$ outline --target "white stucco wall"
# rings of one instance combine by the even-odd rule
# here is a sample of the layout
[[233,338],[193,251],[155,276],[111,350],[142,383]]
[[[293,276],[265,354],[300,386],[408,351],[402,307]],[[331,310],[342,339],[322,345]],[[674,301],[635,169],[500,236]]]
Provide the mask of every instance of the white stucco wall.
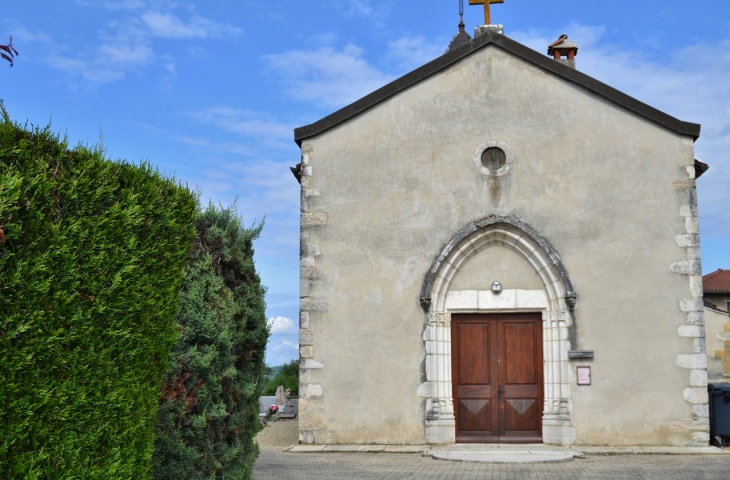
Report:
[[[677,356],[698,350],[697,341],[677,335],[688,320],[680,301],[692,297],[687,275],[671,272],[672,262],[687,261],[687,252],[674,238],[688,233],[681,211],[694,184],[687,171],[694,161],[692,139],[671,132],[490,45],[443,72],[403,92],[347,122],[303,143],[308,166],[303,180],[302,360],[313,368],[302,369],[303,398],[300,404],[301,441],[309,443],[359,443],[424,444],[424,399],[416,394],[424,379],[424,314],[418,300],[425,274],[442,245],[468,223],[490,214],[515,215],[545,236],[561,256],[578,293],[575,348],[595,350],[592,387],[572,387],[573,419],[577,444],[643,445],[685,445],[701,443],[706,419],[700,418],[682,394],[689,386],[689,370],[678,367]],[[497,275],[527,290],[541,287],[523,266],[505,269],[515,258],[490,259],[496,252],[485,251],[457,276],[456,290],[486,290]],[[473,163],[476,147],[488,140],[506,141],[515,156],[509,174],[490,181]]]

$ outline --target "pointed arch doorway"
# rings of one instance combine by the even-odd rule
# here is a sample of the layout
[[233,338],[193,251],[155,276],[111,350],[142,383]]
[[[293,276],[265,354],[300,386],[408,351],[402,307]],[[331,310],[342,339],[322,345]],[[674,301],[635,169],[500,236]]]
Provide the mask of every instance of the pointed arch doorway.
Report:
[[[573,311],[576,299],[574,288],[560,257],[550,244],[532,228],[513,216],[493,215],[468,225],[454,236],[439,252],[427,274],[421,292],[421,303],[425,316],[424,330],[426,381],[418,390],[426,399],[425,432],[429,444],[448,444],[460,441],[517,441],[537,440],[541,437],[544,444],[569,445],[575,442],[575,430],[572,425],[572,404],[569,377],[568,352],[570,348],[569,331],[574,322]],[[489,304],[494,298],[489,291],[459,292],[458,305],[454,305],[451,285],[458,272],[474,257],[491,246],[501,246],[515,253],[527,263],[542,286],[538,296],[521,296],[519,291],[501,293],[500,305]],[[477,323],[482,322],[508,325],[509,314],[530,316],[533,327],[523,327],[522,336],[529,330],[535,344],[531,354],[516,352],[517,357],[524,356],[523,360],[505,356],[503,361],[499,359],[499,332],[503,331],[501,343],[508,342],[504,327],[491,326],[469,331],[472,335],[490,336],[479,348],[492,345],[495,357],[490,353],[478,367],[497,374],[491,376],[489,393],[468,394],[486,385],[476,372],[467,373],[462,386],[461,370],[454,370],[457,355],[461,358],[462,346],[468,350],[478,348],[472,344],[457,345],[458,353],[453,350],[453,328],[461,329],[460,314],[498,315],[491,320],[470,320]],[[520,367],[515,376],[535,374],[539,377],[530,396],[507,396],[507,386],[511,380],[499,374],[499,362],[509,360],[514,366],[534,361],[534,370],[528,371]],[[511,408],[522,413],[515,418],[509,418]],[[504,392],[503,401],[499,400],[500,384]],[[467,437],[480,437],[480,440],[471,440]],[[512,302],[509,307],[503,303],[507,300]],[[534,426],[536,416],[540,425]],[[490,408],[486,405],[496,399]]]
[[530,313],[513,313],[509,314],[452,314],[451,323],[452,369],[452,382],[455,419],[455,439],[457,443],[542,443],[543,380],[542,349],[542,319],[540,314]]

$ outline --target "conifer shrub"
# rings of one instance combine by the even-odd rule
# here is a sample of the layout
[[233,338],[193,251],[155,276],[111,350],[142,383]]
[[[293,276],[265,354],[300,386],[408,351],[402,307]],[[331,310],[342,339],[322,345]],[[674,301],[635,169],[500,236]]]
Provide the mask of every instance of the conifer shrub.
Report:
[[233,207],[220,209],[210,205],[200,215],[197,221],[197,231],[179,298],[180,310],[175,320],[181,337],[173,349],[161,396],[156,431],[153,474],[154,479],[208,479],[212,478],[249,479],[258,450],[252,439],[261,427],[258,420],[259,403],[265,370],[264,358],[268,334],[265,313],[264,290],[254,266],[253,255],[253,241],[260,233],[262,225],[245,228]]
[[12,122],[2,108],[0,140],[0,479],[149,479],[159,393],[171,349],[178,335],[173,323],[197,213],[197,200],[194,194],[148,166],[106,160],[101,148],[69,147],[67,141],[52,133],[50,127],[29,129]]

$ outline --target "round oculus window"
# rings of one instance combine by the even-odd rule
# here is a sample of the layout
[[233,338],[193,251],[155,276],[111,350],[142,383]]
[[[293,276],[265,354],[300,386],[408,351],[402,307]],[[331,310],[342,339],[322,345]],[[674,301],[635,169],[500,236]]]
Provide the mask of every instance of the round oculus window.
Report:
[[502,141],[494,140],[490,140],[481,144],[475,151],[473,158],[473,162],[483,176],[494,177],[499,177],[509,174],[511,166],[515,161],[514,155],[509,145]]
[[481,160],[482,166],[491,172],[496,172],[506,164],[506,155],[504,151],[500,148],[496,147],[491,147],[484,150],[481,155]]

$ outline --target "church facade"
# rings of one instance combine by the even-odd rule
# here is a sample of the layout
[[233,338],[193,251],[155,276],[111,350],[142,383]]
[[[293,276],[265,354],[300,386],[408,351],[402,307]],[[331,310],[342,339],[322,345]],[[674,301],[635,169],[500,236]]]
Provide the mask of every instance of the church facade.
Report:
[[708,445],[707,378],[697,208],[694,145],[701,128],[650,107],[554,59],[534,51],[493,30],[485,29],[479,37],[316,123],[294,130],[303,157],[297,172],[301,185],[300,442],[308,444],[362,444],[539,443],[569,445]]

